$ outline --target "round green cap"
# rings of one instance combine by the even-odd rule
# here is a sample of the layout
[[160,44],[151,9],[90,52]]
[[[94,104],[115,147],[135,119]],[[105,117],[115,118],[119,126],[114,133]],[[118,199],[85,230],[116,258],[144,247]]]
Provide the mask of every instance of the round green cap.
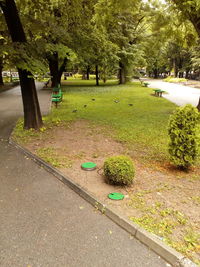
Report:
[[97,165],[95,163],[91,162],[85,162],[87,163],[83,163],[81,166],[82,169],[87,170],[94,170],[95,169]]
[[108,195],[108,199],[109,198],[113,200],[120,200],[124,199],[124,195],[121,193],[113,192],[115,193],[111,193]]

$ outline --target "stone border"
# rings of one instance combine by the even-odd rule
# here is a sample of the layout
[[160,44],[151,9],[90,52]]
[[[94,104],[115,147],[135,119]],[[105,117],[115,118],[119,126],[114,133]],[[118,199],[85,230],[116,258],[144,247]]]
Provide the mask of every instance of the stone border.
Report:
[[150,233],[145,230],[136,224],[127,220],[120,215],[114,210],[104,204],[91,194],[79,185],[71,180],[70,178],[65,176],[55,168],[51,166],[40,158],[33,154],[28,150],[18,144],[10,137],[8,142],[15,147],[45,169],[70,188],[88,202],[97,209],[104,214],[114,222],[152,250],[173,266],[176,267],[197,267],[197,265],[183,255],[178,252],[161,241],[157,236]]

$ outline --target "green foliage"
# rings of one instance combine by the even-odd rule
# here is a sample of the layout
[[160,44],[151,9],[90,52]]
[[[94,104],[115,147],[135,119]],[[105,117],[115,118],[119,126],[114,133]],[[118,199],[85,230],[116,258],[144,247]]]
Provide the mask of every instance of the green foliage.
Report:
[[174,83],[185,82],[188,80],[184,78],[174,78],[169,76],[169,77],[166,78],[162,81]]
[[132,160],[129,157],[121,155],[122,156],[115,156],[107,158],[104,163],[104,174],[107,182],[111,184],[122,185],[130,185],[133,181],[134,176],[135,172]]
[[197,129],[198,131],[198,125],[200,121],[200,114],[196,108],[191,105],[185,105],[187,106],[177,108],[176,110],[170,118],[168,131],[170,138],[169,148],[170,158],[173,163],[177,166],[182,168],[186,168],[186,169],[194,163],[197,157],[199,150],[199,139]]
[[[78,79],[68,78],[66,86],[62,85],[63,95],[63,102],[57,109],[53,108],[51,113],[43,119],[45,127],[71,122],[77,120],[87,120],[108,130],[110,135],[116,140],[124,144],[131,153],[136,154],[141,157],[143,161],[157,161],[162,162],[168,158],[167,147],[167,123],[170,115],[176,106],[163,98],[155,98],[151,96],[152,89],[142,87],[140,83],[132,83],[124,85],[117,85],[117,80],[109,80],[106,85],[101,82],[99,87],[95,87],[95,81],[91,80],[87,81]],[[18,135],[20,140],[21,132],[23,132],[23,125]],[[26,140],[29,138],[28,134],[22,139]],[[91,101],[91,98],[95,98],[97,101]],[[119,100],[119,103],[115,103],[114,100]],[[77,109],[76,113],[71,112],[75,109]],[[128,106],[130,102],[134,106]],[[83,107],[87,104],[86,108]]]

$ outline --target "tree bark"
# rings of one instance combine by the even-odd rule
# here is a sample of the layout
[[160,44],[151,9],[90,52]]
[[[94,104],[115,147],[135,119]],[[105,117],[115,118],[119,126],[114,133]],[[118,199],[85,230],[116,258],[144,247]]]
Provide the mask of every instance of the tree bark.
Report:
[[24,70],[18,69],[22,94],[22,96],[24,107],[24,115],[25,113],[24,120],[24,128],[27,129],[33,128],[35,129],[39,129],[42,125],[42,119],[37,98],[37,94],[35,86],[34,80],[35,79],[31,78],[30,79],[31,73],[26,70]]
[[86,72],[86,79],[89,80],[90,78],[90,67],[88,65]]
[[198,111],[200,112],[200,99],[199,97],[199,102],[197,106]]
[[125,67],[123,63],[121,61],[119,64],[119,84],[125,84],[126,82],[125,71]]
[[54,52],[53,55],[52,55],[48,57],[49,65],[50,72],[52,85],[50,86],[54,87],[58,87],[59,81],[59,71],[58,67],[59,69],[58,57],[58,53],[56,52]]
[[58,87],[59,84],[61,84],[61,79],[62,75],[65,70],[67,62],[67,57],[65,58],[64,59],[62,64],[59,69],[59,62],[58,53],[55,51],[52,55],[48,57],[50,73],[51,77],[52,87]]
[[96,82],[96,86],[99,86],[99,72],[98,65],[96,65],[95,68]]
[[3,61],[0,57],[0,86],[4,85],[2,72],[3,70]]
[[186,73],[185,78],[188,79],[189,79],[189,70],[186,70]]
[[177,60],[175,59],[173,59],[173,65],[174,73],[174,77],[177,78],[178,74]]
[[[26,70],[18,68],[18,70],[20,81],[22,96],[23,105],[24,113],[24,128],[27,129],[33,128],[38,130],[43,124],[38,100],[37,95],[34,79],[32,78],[32,74]],[[25,43],[27,42],[24,30],[20,20],[17,8],[14,0],[5,0],[4,2],[0,2],[0,7],[2,8],[5,18],[9,32],[11,36],[12,42]]]
[[153,71],[154,75],[154,79],[157,79],[158,77],[158,69],[154,69]]
[[64,58],[63,62],[59,69],[58,74],[58,81],[60,85],[61,83],[61,78],[63,73],[66,69],[67,61],[68,61],[67,57],[65,58]]

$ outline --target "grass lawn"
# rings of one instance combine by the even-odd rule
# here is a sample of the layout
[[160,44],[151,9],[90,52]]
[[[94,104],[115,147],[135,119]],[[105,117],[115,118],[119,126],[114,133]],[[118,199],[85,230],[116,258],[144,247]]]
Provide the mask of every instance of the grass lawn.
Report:
[[[65,93],[63,102],[58,109],[54,109],[50,117],[54,120],[68,121],[80,119],[90,120],[96,124],[106,126],[109,130],[110,133],[115,140],[125,143],[130,149],[134,149],[144,159],[162,161],[167,159],[167,147],[168,141],[167,130],[168,118],[175,108],[176,106],[163,98],[152,97],[152,89],[143,87],[138,83],[116,86],[116,82],[110,81],[108,84],[97,87],[93,86],[94,81],[69,81],[62,88]],[[91,100],[95,98],[95,102]],[[83,108],[85,104],[87,107]],[[72,111],[77,110],[77,112]]]
[[[151,88],[143,87],[138,83],[131,83],[127,85],[117,85],[117,81],[110,81],[104,85],[103,83],[98,87],[94,86],[95,80],[85,81],[72,79],[68,79],[68,81],[63,83],[62,89],[64,93],[63,101],[56,110],[55,107],[49,116],[44,119],[47,125],[52,123],[67,122],[79,119],[84,119],[105,127],[105,131],[111,135],[116,140],[125,143],[128,149],[139,156],[143,158],[143,160],[164,161],[168,159],[167,147],[168,143],[167,127],[169,116],[172,113],[176,106],[163,98],[155,97],[151,95],[153,92]],[[27,139],[28,134],[25,133],[24,139]],[[19,131],[19,136],[24,134]]]
[[[105,203],[115,208],[125,216],[161,238],[167,243],[199,264],[200,256],[200,238],[199,234],[200,216],[199,211],[200,199],[199,190],[200,184],[199,163],[187,173],[176,170],[169,165],[167,149],[168,141],[167,127],[169,117],[177,106],[162,98],[153,96],[153,90],[147,87],[142,87],[140,83],[132,83],[124,85],[117,85],[117,81],[111,81],[96,88],[94,80],[84,81],[71,78],[63,82],[62,89],[64,93],[63,102],[59,104],[57,108],[53,107],[51,113],[44,118],[45,125],[39,133],[33,130],[23,131],[23,122],[20,120],[13,134],[16,141],[22,144],[61,171]],[[129,154],[135,165],[136,173],[133,185],[127,188],[117,187],[106,184],[102,172],[103,162],[109,155]],[[107,194],[116,191],[126,194],[126,198],[121,202],[113,202],[107,199]],[[97,163],[98,169],[92,172],[85,172],[80,168],[81,162],[93,161]]]

